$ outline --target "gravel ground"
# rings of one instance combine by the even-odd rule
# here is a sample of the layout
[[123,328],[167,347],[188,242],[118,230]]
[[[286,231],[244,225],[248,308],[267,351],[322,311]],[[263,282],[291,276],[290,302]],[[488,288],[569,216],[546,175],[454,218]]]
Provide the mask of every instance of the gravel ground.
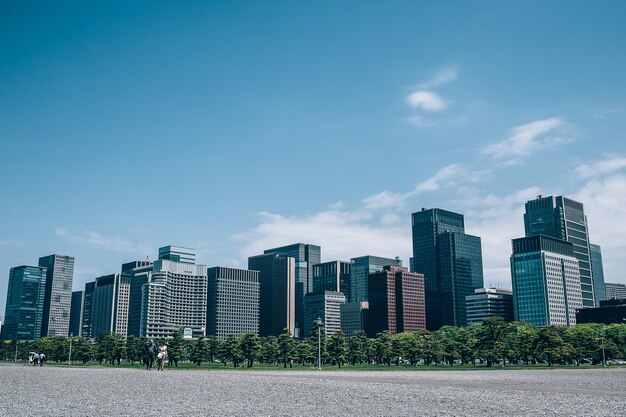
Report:
[[166,416],[170,415],[225,416],[292,416],[296,415],[319,416],[607,416],[626,416],[626,369],[453,371],[385,372],[193,371],[149,371],[134,369],[42,367],[35,368],[19,365],[0,366],[0,416]]

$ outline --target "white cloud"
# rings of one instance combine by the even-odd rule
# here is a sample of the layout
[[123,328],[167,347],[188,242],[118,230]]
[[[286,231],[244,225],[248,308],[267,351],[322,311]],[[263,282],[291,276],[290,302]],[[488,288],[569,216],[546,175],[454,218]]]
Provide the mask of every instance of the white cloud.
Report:
[[576,169],[576,173],[583,178],[588,178],[606,175],[626,168],[626,157],[616,155],[612,155],[602,160],[595,161],[587,164],[584,163],[579,165]]
[[371,210],[377,210],[387,208],[399,208],[403,206],[407,197],[406,194],[395,193],[387,191],[380,192],[380,193],[366,197],[362,201],[364,208]]
[[438,112],[444,110],[448,107],[448,103],[440,96],[436,93],[431,91],[417,91],[412,93],[407,97],[407,101],[410,106],[416,108],[424,110],[430,112]]
[[482,150],[494,160],[504,160],[510,163],[518,162],[520,159],[526,157],[535,152],[550,146],[558,145],[570,141],[570,139],[561,135],[554,133],[560,130],[564,125],[564,121],[559,118],[552,118],[533,122],[518,126],[511,130],[509,137],[502,141],[489,145]]
[[406,121],[416,127],[421,127],[419,128],[434,126],[435,122],[431,120],[426,119],[423,117],[418,115],[414,115],[407,118]]
[[130,241],[120,238],[114,238],[106,237],[99,233],[94,231],[86,231],[82,233],[75,233],[63,228],[58,228],[56,231],[56,235],[65,239],[71,242],[89,245],[112,251],[119,252],[138,254],[145,256],[155,253],[155,250],[149,246]]
[[425,82],[421,83],[416,87],[419,89],[429,89],[434,88],[455,80],[458,76],[457,68],[448,68],[439,72],[431,79]]
[[23,244],[23,242],[19,240],[11,239],[2,239],[4,240],[0,240],[0,246],[22,246]]

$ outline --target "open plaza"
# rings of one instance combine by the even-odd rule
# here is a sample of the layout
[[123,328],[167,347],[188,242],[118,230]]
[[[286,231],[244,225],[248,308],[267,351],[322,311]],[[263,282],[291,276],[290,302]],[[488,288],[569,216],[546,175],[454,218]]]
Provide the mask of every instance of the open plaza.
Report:
[[623,416],[626,409],[626,368],[463,371],[418,371],[414,372],[380,371],[302,371],[168,370],[161,372],[129,368],[77,367],[1,365],[0,415],[13,417],[38,415],[53,416],[157,416],[180,415],[227,416],[293,416],[297,415],[318,416],[608,416]]

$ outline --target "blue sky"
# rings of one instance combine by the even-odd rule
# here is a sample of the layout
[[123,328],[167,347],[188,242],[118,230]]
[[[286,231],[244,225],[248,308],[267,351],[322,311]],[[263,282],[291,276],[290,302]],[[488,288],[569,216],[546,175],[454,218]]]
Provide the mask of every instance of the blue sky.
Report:
[[468,232],[482,237],[486,284],[509,285],[510,239],[523,235],[522,203],[538,194],[566,194],[585,203],[592,241],[603,246],[606,281],[626,282],[626,62],[626,2],[598,2],[329,2],[47,2],[5,1],[0,8],[0,235],[0,309],[3,313],[9,267],[36,263],[39,256],[60,253],[76,256],[75,290],[102,274],[117,272],[122,262],[154,256],[159,245],[175,244],[197,248],[200,263],[246,267],[246,258],[268,247],[300,241],[321,244],[323,260],[365,255],[410,257],[410,213],[422,207],[440,207],[464,213]]

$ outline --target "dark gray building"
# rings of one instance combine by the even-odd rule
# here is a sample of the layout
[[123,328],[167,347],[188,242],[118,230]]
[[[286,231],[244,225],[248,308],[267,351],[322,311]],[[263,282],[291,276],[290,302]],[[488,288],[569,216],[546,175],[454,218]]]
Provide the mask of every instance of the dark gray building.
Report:
[[39,258],[39,266],[47,268],[46,287],[41,333],[41,337],[67,336],[69,331],[69,325],[74,264],[74,257],[62,255],[55,254]]
[[294,336],[298,338],[302,337],[301,333],[303,328],[304,310],[304,297],[306,293],[313,291],[313,265],[321,263],[321,249],[318,245],[299,243],[289,245],[266,250],[264,252],[265,254],[278,253],[294,258],[295,262],[295,323]]
[[350,263],[348,262],[337,260],[313,265],[313,292],[327,291],[342,292],[348,299],[350,294]]
[[590,250],[591,266],[593,281],[595,300],[596,307],[600,305],[600,301],[607,300],[604,280],[604,276],[602,259],[601,246],[594,244],[590,244],[589,247]]
[[81,331],[80,335],[86,337],[92,337],[91,335],[93,320],[93,299],[95,288],[95,281],[93,282],[89,282],[85,284],[83,299],[83,307],[81,325]]
[[90,337],[97,338],[101,332],[106,332],[121,334],[125,339],[128,326],[128,312],[130,288],[130,277],[122,274],[112,274],[96,278],[93,296],[92,319],[92,325]]
[[244,333],[259,334],[259,272],[240,269],[220,267],[208,268],[207,327],[207,335],[215,336],[219,339],[224,340],[230,335],[238,336]]
[[600,302],[600,306],[595,308],[588,308],[579,310],[576,315],[576,319],[577,323],[596,323],[611,324],[616,323],[621,324],[626,323],[626,298],[622,299],[616,299],[604,300]]
[[413,252],[412,265],[415,272],[424,274],[426,301],[426,321],[428,330],[435,330],[445,325],[467,326],[465,297],[473,294],[475,289],[483,287],[483,274],[481,241],[479,237],[465,234],[464,217],[460,214],[436,208],[437,209],[423,209],[412,214],[412,226]]
[[359,302],[354,302],[342,304],[340,308],[341,320],[341,328],[346,338],[352,337],[354,335],[358,332],[365,332],[367,323],[367,315],[369,308],[369,301],[361,301]]
[[128,324],[127,335],[139,337],[140,335],[141,316],[143,289],[143,285],[148,283],[152,272],[153,266],[152,262],[146,261],[133,261],[122,265],[122,274],[129,276],[130,282],[129,307],[128,316]]
[[14,340],[35,340],[40,338],[43,315],[47,271],[45,267],[29,266],[18,266],[10,269],[5,310],[4,323],[2,329],[2,338]]
[[500,317],[505,321],[509,322],[514,320],[513,299],[512,290],[501,288],[481,288],[475,290],[474,295],[466,296],[467,320],[467,325],[480,324],[486,319],[490,317]]
[[322,291],[318,292],[308,293],[305,297],[305,309],[304,332],[304,337],[311,337],[313,333],[314,323],[319,317],[322,321],[326,332],[326,336],[330,337],[337,332],[341,330],[341,317],[340,308],[346,301],[345,295],[341,292],[329,291]]
[[402,266],[402,262],[398,257],[394,258],[388,258],[376,256],[366,256],[351,258],[350,267],[350,277],[349,284],[351,295],[348,297],[351,302],[368,301],[368,280],[369,274],[382,271],[385,266]]
[[84,297],[84,291],[81,290],[77,291],[72,291],[71,306],[69,328],[69,335],[74,336],[81,336],[81,328]]
[[583,307],[593,307],[595,304],[594,287],[590,254],[588,225],[584,210],[583,204],[562,196],[553,197],[553,196],[544,197],[540,195],[534,200],[528,201],[525,205],[524,224],[526,237],[532,236],[543,235],[567,241],[573,244],[574,255],[579,261],[581,287],[583,303]]
[[605,287],[606,295],[607,300],[614,299],[626,299],[626,284],[616,283],[605,283]]
[[296,293],[295,288],[296,263],[294,258],[280,253],[270,253],[251,257],[248,261],[248,270],[259,271],[259,336],[276,336],[282,334],[286,327],[293,335],[295,330]]

